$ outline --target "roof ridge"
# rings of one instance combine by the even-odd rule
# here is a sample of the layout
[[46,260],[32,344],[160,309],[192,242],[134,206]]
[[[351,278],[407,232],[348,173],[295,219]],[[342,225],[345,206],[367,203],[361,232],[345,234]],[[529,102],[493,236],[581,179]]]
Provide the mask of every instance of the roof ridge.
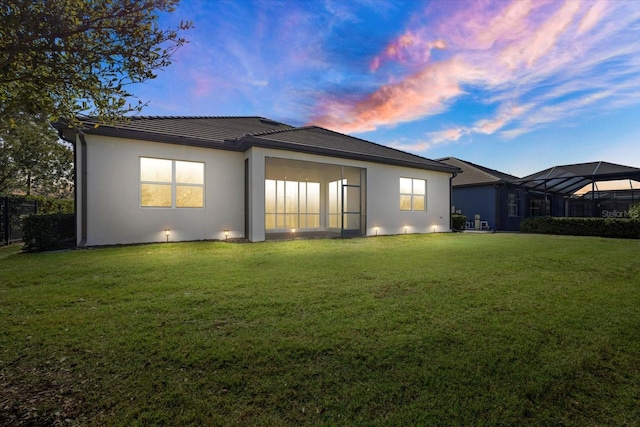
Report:
[[340,136],[344,136],[375,145],[381,147],[392,150],[399,153],[406,154],[411,156],[416,157],[422,160],[426,160],[438,163],[440,163],[435,160],[431,159],[412,153],[395,148],[390,146],[367,140],[357,137],[350,135],[337,132],[329,129],[314,125],[303,126],[297,129],[320,129]]
[[256,136],[256,137],[281,133],[299,130],[302,129],[285,124],[281,123],[280,124],[289,127],[285,129],[273,129],[260,132],[250,133],[244,135]]
[[[207,116],[175,115],[136,115],[134,116],[124,116],[122,120],[145,120],[168,119],[241,119],[254,119],[263,120],[283,125],[287,124],[260,116],[242,116],[238,115],[232,116]],[[94,116],[79,116],[80,119],[86,121],[94,121],[98,120],[98,117]]]
[[436,159],[437,161],[444,160],[448,158],[454,159],[458,161],[466,164],[474,168],[484,175],[499,179],[500,180],[504,180],[503,176],[508,176],[515,179],[520,179],[520,178],[512,174],[500,171],[496,169],[489,168],[472,162],[455,157],[451,156],[446,158]]

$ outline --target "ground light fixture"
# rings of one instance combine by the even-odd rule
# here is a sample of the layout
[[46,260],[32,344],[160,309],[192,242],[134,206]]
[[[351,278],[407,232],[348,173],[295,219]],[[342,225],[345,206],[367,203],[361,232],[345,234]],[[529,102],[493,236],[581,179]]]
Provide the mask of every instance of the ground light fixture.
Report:
[[404,234],[407,234],[408,227],[406,225],[404,228]]
[[225,229],[224,232],[225,240],[228,240],[229,234],[229,229]]
[[166,237],[166,241],[169,242],[170,230],[169,228],[166,228],[164,231]]
[[295,234],[296,230],[295,228],[291,228],[292,238],[293,239],[295,239]]
[[375,231],[375,236],[378,236],[378,231],[379,227],[377,226],[374,227]]

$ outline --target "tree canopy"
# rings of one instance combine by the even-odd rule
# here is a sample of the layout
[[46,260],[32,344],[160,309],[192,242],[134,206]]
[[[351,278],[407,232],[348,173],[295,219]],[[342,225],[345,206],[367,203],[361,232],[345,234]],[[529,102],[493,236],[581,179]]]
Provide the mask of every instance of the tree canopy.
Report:
[[1,125],[6,120],[0,120],[0,193],[19,193],[29,195],[34,194],[66,198],[71,197],[73,188],[73,152],[71,147],[59,141],[57,133],[51,126],[49,122],[41,117],[22,114],[19,118],[11,119],[12,125]]
[[130,85],[154,78],[156,71],[170,65],[173,52],[187,41],[179,33],[191,27],[191,22],[181,22],[176,29],[161,29],[158,25],[158,13],[173,12],[179,0],[11,0],[0,4],[0,117],[17,117],[24,113],[45,117],[51,120],[66,119],[72,122],[80,114],[98,117],[103,122],[112,122],[122,118],[128,113],[140,111],[144,104],[141,100],[132,99],[132,95],[127,89]]

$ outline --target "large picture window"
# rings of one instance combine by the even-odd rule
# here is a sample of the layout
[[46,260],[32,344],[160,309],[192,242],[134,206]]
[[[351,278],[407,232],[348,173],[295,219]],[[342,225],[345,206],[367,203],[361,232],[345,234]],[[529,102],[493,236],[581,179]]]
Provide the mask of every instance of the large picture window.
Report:
[[140,202],[142,207],[171,208],[204,208],[204,163],[175,160],[140,157]]
[[265,229],[270,230],[295,228],[300,229],[318,229],[320,225],[320,184],[316,182],[306,182],[275,180],[266,179],[265,184]]
[[426,211],[426,181],[422,179],[404,178],[400,178],[400,211]]

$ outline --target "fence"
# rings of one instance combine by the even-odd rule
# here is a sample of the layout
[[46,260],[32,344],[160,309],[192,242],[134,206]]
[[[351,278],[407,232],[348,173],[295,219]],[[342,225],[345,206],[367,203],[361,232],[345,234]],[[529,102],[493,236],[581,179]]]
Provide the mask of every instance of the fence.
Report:
[[12,196],[0,196],[0,245],[8,245],[15,242],[21,241],[23,237],[22,230],[22,216],[30,214],[35,214],[37,211],[37,202],[33,200],[26,200],[25,198]]

